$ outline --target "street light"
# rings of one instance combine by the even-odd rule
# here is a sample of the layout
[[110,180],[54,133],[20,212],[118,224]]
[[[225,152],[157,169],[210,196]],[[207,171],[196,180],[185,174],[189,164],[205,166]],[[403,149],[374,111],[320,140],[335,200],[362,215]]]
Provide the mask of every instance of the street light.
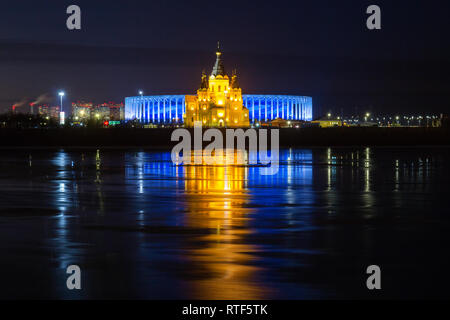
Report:
[[370,117],[370,113],[366,113],[365,120],[366,123],[369,117]]
[[60,97],[60,102],[61,100],[60,107],[60,125],[64,125],[65,123],[65,114],[63,110],[63,97],[65,96],[65,92],[64,91],[60,91],[58,94]]
[[142,98],[143,94],[143,91],[141,90],[139,90],[139,94]]

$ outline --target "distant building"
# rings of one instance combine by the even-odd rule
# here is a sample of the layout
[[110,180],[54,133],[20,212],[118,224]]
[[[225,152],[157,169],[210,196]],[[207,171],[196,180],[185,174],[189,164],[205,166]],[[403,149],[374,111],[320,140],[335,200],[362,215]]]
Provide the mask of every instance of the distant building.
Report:
[[302,120],[288,120],[280,118],[277,118],[269,122],[265,122],[261,123],[261,127],[266,127],[285,128],[298,128],[305,127],[306,122]]
[[93,104],[88,102],[81,102],[79,101],[75,103],[72,103],[72,116],[75,121],[81,121],[79,122],[87,121],[90,119],[93,106]]
[[120,121],[125,120],[125,109],[123,104],[121,104],[121,106],[116,108],[114,107],[110,109],[111,113],[111,120],[116,121]]
[[109,102],[110,103],[105,103],[100,106],[103,108],[109,108],[107,112],[106,109],[104,109],[103,113],[105,114],[105,118],[104,118],[106,121],[106,113],[108,113],[107,120],[116,121],[121,121],[125,119],[125,114],[124,105],[123,103],[119,103]]
[[111,102],[95,105],[90,102],[77,102],[72,104],[72,114],[74,123],[86,122],[90,120],[111,121],[119,121],[124,120],[125,116],[124,104]]
[[436,118],[432,120],[432,127],[450,127],[450,120],[448,116],[448,115],[441,114],[440,117]]
[[319,125],[322,128],[336,127],[340,127],[344,126],[344,122],[343,121],[339,119],[323,118],[322,119],[318,119],[313,121],[311,121],[311,123]]
[[59,119],[60,106],[41,105],[39,106],[37,106],[37,111],[40,116],[58,121]]
[[101,105],[97,105],[94,109],[91,116],[94,119],[105,121],[109,121],[110,119],[110,109],[108,105],[107,104],[103,104]]
[[276,118],[270,122],[270,124],[272,127],[285,128],[289,127],[288,122],[287,120],[279,118]]
[[375,122],[371,122],[365,121],[367,122],[359,122],[357,125],[357,126],[362,127],[378,127],[379,125],[379,123]]

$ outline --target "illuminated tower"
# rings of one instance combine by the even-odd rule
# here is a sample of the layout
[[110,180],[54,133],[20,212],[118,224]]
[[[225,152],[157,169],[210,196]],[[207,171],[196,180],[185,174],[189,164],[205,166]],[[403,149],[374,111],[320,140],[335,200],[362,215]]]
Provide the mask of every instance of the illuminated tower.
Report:
[[185,124],[188,128],[194,126],[194,121],[201,121],[203,126],[210,127],[249,127],[249,116],[248,109],[244,107],[242,99],[242,91],[238,84],[236,73],[234,71],[230,82],[225,70],[222,59],[222,54],[218,45],[216,56],[216,61],[209,77],[203,71],[200,87],[197,92],[197,96],[186,96],[186,103]]

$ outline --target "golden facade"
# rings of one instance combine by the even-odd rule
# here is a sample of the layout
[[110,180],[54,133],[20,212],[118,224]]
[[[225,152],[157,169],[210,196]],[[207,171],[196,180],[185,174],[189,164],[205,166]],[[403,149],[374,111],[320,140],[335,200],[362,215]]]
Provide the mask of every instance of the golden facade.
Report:
[[184,115],[184,122],[186,127],[193,127],[195,122],[201,122],[203,127],[249,127],[249,110],[243,106],[242,91],[238,83],[236,74],[234,72],[231,78],[226,74],[221,56],[222,54],[218,49],[216,53],[217,58],[210,77],[203,73],[200,87],[197,91],[197,96],[186,96],[185,100],[186,106],[186,111]]

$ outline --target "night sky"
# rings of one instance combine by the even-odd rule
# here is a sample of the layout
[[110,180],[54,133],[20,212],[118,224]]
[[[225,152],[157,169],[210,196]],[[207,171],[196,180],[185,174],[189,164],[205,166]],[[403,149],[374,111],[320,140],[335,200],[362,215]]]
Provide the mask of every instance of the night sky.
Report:
[[[364,1],[335,0],[293,1],[174,1],[146,0],[82,1],[18,0],[0,4],[0,111],[6,111],[14,103],[27,98],[30,102],[45,93],[55,96],[59,88],[64,88],[70,101],[85,100],[97,102],[109,101],[124,102],[124,97],[134,95],[140,88],[147,94],[194,94],[199,85],[202,68],[210,72],[214,62],[216,43],[220,40],[226,69],[229,73],[236,67],[244,94],[289,94],[313,96],[315,117],[329,111],[336,113],[398,113],[410,115],[450,112],[450,2],[434,0],[424,1]],[[82,31],[69,31],[66,27],[66,8],[72,4],[80,5],[82,12]],[[382,30],[371,31],[366,28],[366,8],[372,4],[380,5],[382,12]]]

